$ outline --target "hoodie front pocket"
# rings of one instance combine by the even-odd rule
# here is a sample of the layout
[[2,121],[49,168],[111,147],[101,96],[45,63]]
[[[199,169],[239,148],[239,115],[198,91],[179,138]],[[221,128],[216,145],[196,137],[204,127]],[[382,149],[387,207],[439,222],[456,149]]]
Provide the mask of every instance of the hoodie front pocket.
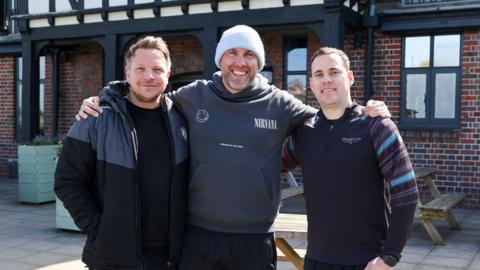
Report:
[[273,220],[274,216],[272,216],[274,205],[269,195],[266,182],[260,170],[258,169],[242,169],[200,164],[194,174],[189,189],[189,208],[190,212],[194,217],[216,222],[228,224],[262,224],[267,223]]

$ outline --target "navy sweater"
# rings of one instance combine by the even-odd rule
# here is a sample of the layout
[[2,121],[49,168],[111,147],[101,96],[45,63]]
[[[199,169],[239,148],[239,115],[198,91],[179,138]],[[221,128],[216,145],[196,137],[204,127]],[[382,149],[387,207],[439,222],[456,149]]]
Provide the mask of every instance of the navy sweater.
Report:
[[302,168],[308,219],[308,241],[307,256],[320,262],[347,265],[358,265],[365,264],[383,252],[399,257],[410,232],[418,194],[415,178],[409,157],[395,124],[389,119],[369,118],[362,114],[355,104],[352,108],[347,108],[344,115],[338,120],[327,120],[320,110],[315,119],[304,124],[297,129],[283,156],[284,165],[291,168],[298,162]]

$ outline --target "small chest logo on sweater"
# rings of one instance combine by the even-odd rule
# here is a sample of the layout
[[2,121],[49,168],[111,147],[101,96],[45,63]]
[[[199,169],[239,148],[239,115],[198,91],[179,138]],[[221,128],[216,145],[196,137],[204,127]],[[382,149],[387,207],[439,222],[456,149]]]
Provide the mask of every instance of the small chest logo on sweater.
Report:
[[209,118],[209,115],[207,111],[205,110],[198,110],[196,116],[196,120],[198,123],[202,123],[206,122]]
[[343,143],[346,143],[351,145],[352,144],[360,142],[362,140],[361,137],[342,137],[341,139]]
[[255,128],[270,129],[276,130],[277,128],[277,120],[267,119],[258,118],[254,118],[254,126]]

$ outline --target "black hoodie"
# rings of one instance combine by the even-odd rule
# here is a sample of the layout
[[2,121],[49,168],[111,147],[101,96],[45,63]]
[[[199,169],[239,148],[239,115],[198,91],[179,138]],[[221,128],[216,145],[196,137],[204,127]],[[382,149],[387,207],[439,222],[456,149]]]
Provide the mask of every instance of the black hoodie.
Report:
[[169,95],[184,114],[189,124],[191,164],[191,180],[188,190],[188,223],[210,230],[237,233],[263,233],[272,231],[271,226],[278,211],[280,200],[280,156],[282,144],[286,136],[297,126],[316,114],[316,110],[303,104],[286,91],[282,91],[270,85],[263,76],[257,75],[254,85],[236,94],[232,94],[224,87],[219,71],[213,75],[212,81],[197,81],[178,90]]

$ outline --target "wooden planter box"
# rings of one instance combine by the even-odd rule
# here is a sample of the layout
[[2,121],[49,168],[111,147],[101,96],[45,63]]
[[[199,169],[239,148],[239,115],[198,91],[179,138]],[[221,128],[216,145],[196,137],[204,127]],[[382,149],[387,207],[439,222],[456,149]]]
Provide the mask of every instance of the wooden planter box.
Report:
[[54,174],[56,166],[57,150],[61,145],[18,145],[18,168],[19,198],[20,202],[33,203],[40,203],[54,201],[55,197],[53,189],[54,181]]
[[57,198],[56,199],[56,227],[59,229],[64,229],[69,230],[80,231],[80,230],[75,224],[70,214],[66,209],[61,201]]

